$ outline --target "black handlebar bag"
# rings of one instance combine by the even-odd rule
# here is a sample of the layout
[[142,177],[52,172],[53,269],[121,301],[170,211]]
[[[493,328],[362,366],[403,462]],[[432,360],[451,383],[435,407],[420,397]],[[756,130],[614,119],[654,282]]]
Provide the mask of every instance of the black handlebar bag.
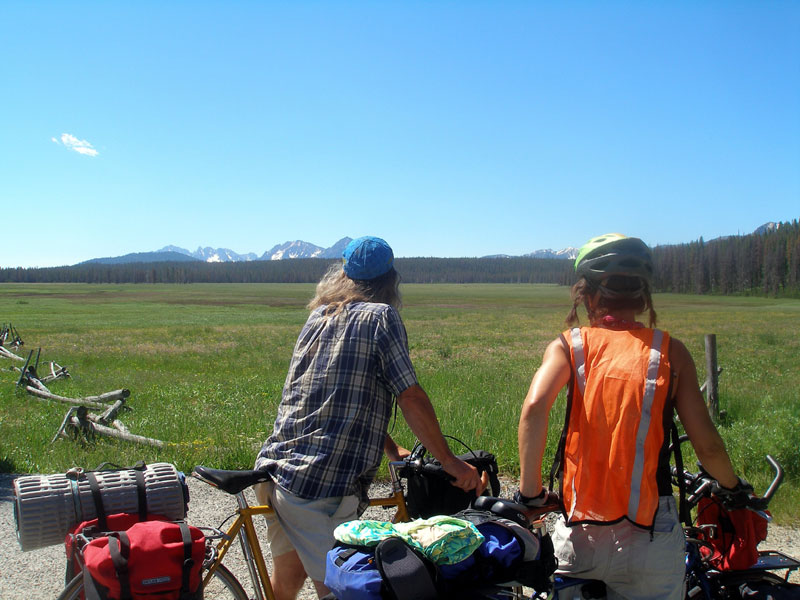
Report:
[[[425,456],[426,449],[418,444],[406,460],[406,464],[398,472],[399,476],[407,480],[406,491],[406,503],[410,518],[426,518],[436,515],[451,515],[469,507],[477,497],[474,492],[465,492],[451,484],[451,478],[436,459],[431,456]],[[470,451],[457,457],[473,466],[481,473],[489,473],[489,488],[482,495],[500,496],[500,489],[497,460],[493,454],[483,450]]]

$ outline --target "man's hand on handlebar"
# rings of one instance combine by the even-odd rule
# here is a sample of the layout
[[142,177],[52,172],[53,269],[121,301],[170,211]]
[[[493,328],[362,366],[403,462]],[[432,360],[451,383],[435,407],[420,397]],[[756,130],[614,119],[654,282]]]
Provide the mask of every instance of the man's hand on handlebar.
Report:
[[488,485],[488,473],[485,472],[481,475],[475,467],[453,456],[453,460],[442,466],[446,473],[450,475],[453,479],[451,484],[467,492],[474,491],[476,496],[481,495]]

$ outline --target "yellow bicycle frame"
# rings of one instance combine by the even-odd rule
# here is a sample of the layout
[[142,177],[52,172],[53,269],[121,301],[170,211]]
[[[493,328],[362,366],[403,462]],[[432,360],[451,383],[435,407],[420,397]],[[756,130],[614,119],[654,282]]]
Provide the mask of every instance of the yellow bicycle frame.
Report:
[[[203,581],[204,587],[208,584],[217,568],[222,562],[235,539],[239,538],[258,600],[275,600],[274,592],[272,588],[267,567],[255,529],[253,517],[259,515],[265,516],[274,513],[274,509],[268,505],[249,506],[243,492],[236,494],[238,506],[233,524],[226,532],[221,532],[221,538],[216,547],[217,553],[214,561],[208,570]],[[391,495],[377,498],[370,498],[369,506],[398,507],[392,522],[409,521],[402,484],[396,470],[405,463],[401,461],[388,463],[392,487]]]

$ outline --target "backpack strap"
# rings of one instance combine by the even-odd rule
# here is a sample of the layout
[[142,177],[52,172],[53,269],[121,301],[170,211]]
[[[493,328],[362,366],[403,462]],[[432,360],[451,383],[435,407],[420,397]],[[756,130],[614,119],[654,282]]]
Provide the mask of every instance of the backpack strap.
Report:
[[180,521],[179,524],[183,544],[184,558],[182,572],[181,598],[188,597],[190,593],[190,579],[191,571],[194,565],[194,561],[192,557],[192,542],[191,533],[189,527],[184,521]]
[[[137,502],[139,521],[144,521],[148,520],[148,512],[146,486],[144,473],[147,468],[146,462],[140,460],[131,467],[121,467],[115,464],[108,462],[101,463],[94,470],[95,472],[132,470],[134,476],[137,494]],[[92,471],[88,471],[86,474],[90,484],[94,501],[97,508],[100,496],[100,491],[96,477]],[[105,521],[105,512],[101,509],[97,511],[98,516],[102,513]],[[105,531],[105,524],[101,530]]]
[[107,517],[103,503],[101,490],[96,476],[94,472],[88,471],[86,475],[90,488],[94,504],[97,517],[99,530],[104,532],[108,530]]
[[147,498],[145,478],[143,469],[140,469],[134,466],[134,473],[137,491],[139,522],[148,520],[148,513]]
[[398,537],[389,537],[379,542],[375,549],[375,555],[376,565],[391,596],[396,600],[434,600],[439,597],[431,571],[432,564],[420,554]]
[[85,600],[103,600],[101,597],[94,579],[90,576],[89,569],[85,568],[82,570],[83,578],[83,589]]
[[679,432],[676,424],[673,420],[670,430],[676,469],[679,494],[679,502],[678,506],[679,520],[688,527],[692,525],[691,515],[687,504],[686,493],[686,483],[683,476],[684,469]]
[[130,551],[130,543],[129,538],[126,532],[122,531],[108,536],[108,549],[120,583],[120,598],[131,598],[129,565]]

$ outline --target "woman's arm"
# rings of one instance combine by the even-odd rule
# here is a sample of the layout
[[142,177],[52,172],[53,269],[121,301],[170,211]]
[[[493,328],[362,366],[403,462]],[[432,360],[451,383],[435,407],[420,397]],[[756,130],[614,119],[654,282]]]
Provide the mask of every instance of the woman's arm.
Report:
[[676,408],[681,422],[704,469],[723,486],[727,488],[733,488],[740,482],[734,471],[723,441],[716,428],[709,414],[697,381],[697,374],[694,362],[687,348],[678,340],[672,337],[670,347],[670,359],[675,375]]
[[539,495],[542,489],[541,466],[546,443],[549,412],[560,390],[568,383],[571,372],[570,359],[560,337],[548,345],[541,365],[533,377],[529,390],[522,407],[518,430],[518,444],[520,459],[520,491],[524,496],[533,497]]

